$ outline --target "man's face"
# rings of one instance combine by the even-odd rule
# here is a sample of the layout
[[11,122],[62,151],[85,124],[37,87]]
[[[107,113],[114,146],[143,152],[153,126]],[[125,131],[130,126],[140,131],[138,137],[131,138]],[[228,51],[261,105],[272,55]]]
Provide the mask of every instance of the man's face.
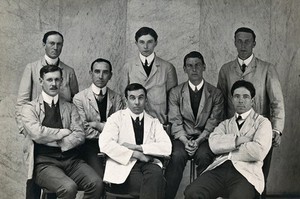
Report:
[[45,48],[45,52],[47,56],[53,59],[58,58],[61,53],[63,45],[63,41],[60,35],[56,34],[55,35],[51,35],[47,37],[46,43],[44,44]]
[[235,88],[233,95],[233,104],[235,109],[238,114],[241,114],[246,112],[250,110],[252,107],[254,100],[251,96],[249,89],[248,91],[245,87],[241,87],[236,89]]
[[238,53],[238,57],[244,60],[248,58],[252,55],[253,49],[255,47],[256,43],[251,33],[245,32],[238,32],[235,37],[235,45],[237,49]]
[[128,91],[127,91],[128,93],[126,101],[127,105],[127,106],[133,113],[138,114],[139,114],[143,112],[145,107],[145,104],[147,100],[143,89],[138,89],[140,90]]
[[195,85],[197,85],[202,81],[203,77],[203,71],[205,71],[205,64],[203,64],[202,60],[198,58],[187,58],[186,61],[184,68],[184,72],[187,73],[189,80]]
[[59,93],[59,89],[61,85],[62,81],[62,79],[61,75],[59,71],[55,71],[53,72],[49,72],[44,74],[43,78],[40,78],[40,85],[41,85],[44,92],[50,96],[54,97],[55,96]]
[[109,64],[105,62],[95,62],[93,66],[93,71],[90,71],[90,76],[91,74],[92,81],[97,87],[101,88],[105,87],[110,79],[111,79],[112,75],[111,71],[110,70]]
[[147,57],[153,53],[154,52],[154,48],[155,48],[157,44],[157,40],[156,42],[155,40],[152,36],[148,34],[149,35],[144,35],[140,37],[139,38],[137,42],[136,41],[137,48],[138,46],[139,51],[143,56]]

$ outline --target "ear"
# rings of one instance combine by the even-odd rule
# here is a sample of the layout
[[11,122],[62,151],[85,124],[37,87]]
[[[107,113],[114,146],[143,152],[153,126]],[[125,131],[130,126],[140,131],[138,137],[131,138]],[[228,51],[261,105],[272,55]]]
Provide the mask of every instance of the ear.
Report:
[[203,71],[207,70],[206,69],[206,64],[204,64],[203,67]]
[[184,73],[188,73],[186,71],[186,66],[184,65],[183,67]]
[[253,49],[256,45],[256,41],[254,41],[253,44]]
[[39,82],[42,87],[43,81],[43,80],[40,76],[39,78]]

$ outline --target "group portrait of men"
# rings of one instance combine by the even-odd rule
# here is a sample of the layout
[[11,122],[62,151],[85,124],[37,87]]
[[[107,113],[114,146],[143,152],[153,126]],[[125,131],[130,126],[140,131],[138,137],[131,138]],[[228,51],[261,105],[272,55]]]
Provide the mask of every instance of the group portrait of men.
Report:
[[[193,158],[196,165],[196,179],[185,188],[184,195],[186,199],[214,199],[220,197],[253,199],[265,194],[265,186],[269,171],[273,147],[279,146],[284,126],[284,107],[283,96],[277,72],[273,65],[256,57],[253,52],[256,42],[256,35],[252,29],[245,27],[238,28],[234,34],[234,43],[238,54],[236,59],[224,64],[219,71],[217,86],[212,85],[204,76],[207,66],[203,55],[197,51],[191,51],[183,57],[183,70],[187,77],[186,81],[178,84],[177,72],[173,64],[159,57],[154,51],[159,41],[156,31],[149,27],[141,27],[135,34],[135,43],[139,52],[135,57],[128,59],[118,74],[113,74],[113,66],[109,59],[99,58],[92,61],[88,71],[91,82],[90,86],[80,91],[75,70],[60,60],[64,39],[63,35],[56,31],[50,31],[44,34],[42,41],[45,53],[40,59],[26,66],[21,79],[16,106],[16,121],[20,132],[24,137],[24,156],[28,172],[26,187],[26,199],[40,199],[41,190],[48,190],[48,198],[74,199],[78,191],[84,191],[83,198],[90,199],[101,199],[107,190],[113,190],[120,194],[127,194],[134,198],[147,199],[175,199],[187,162]],[[114,88],[108,87],[108,83],[113,77],[118,77],[119,86]]]

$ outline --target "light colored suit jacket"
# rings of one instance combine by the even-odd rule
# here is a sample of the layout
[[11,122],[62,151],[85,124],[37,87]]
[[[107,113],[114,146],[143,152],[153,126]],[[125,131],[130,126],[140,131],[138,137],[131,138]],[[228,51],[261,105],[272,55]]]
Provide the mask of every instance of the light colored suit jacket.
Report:
[[[24,71],[20,83],[18,95],[16,106],[16,120],[20,133],[24,130],[22,125],[21,118],[22,107],[26,102],[31,101],[39,96],[42,90],[39,80],[40,76],[40,69],[47,64],[43,56],[41,59],[35,62],[31,63],[26,66]],[[78,84],[74,69],[65,64],[60,60],[59,66],[63,72],[63,79],[62,84],[60,88],[60,97],[65,99],[67,101],[71,102],[72,98],[78,91]]]
[[[91,86],[75,95],[73,99],[73,102],[77,108],[84,125],[84,129],[86,134],[86,139],[98,138],[100,133],[99,131],[85,124],[88,122],[96,121],[99,122],[101,121],[100,112],[95,98]],[[122,99],[120,95],[116,93],[112,90],[107,87],[107,107],[106,114],[107,118],[113,113],[123,108]]]
[[161,123],[167,123],[167,95],[169,90],[174,87],[178,84],[177,76],[175,68],[172,64],[156,56],[155,57],[151,72],[148,78],[147,75],[138,56],[135,58],[130,60],[126,63],[122,69],[122,74],[124,74],[121,79],[119,88],[121,89],[120,93],[124,94],[125,87],[131,83],[138,83],[142,85],[146,88],[147,92],[147,96],[148,102],[145,109],[151,116],[158,118]]
[[[105,171],[103,180],[112,183],[119,184],[124,183],[130,172],[137,160],[132,157],[133,151],[121,145],[126,142],[132,144],[136,144],[134,131],[131,117],[129,108],[118,111],[110,116],[107,121],[102,132],[99,137],[99,142],[100,150],[109,156],[109,157],[106,163]],[[162,125],[157,119],[152,117],[144,112],[144,138],[143,143],[141,146],[143,149],[143,153],[147,155],[160,156],[167,156],[171,154],[171,142],[167,134],[164,130]],[[154,162],[162,167],[162,163],[158,159],[154,158]]]
[[237,59],[223,65],[221,69],[220,69],[217,87],[222,91],[225,97],[225,107],[227,118],[231,118],[235,112],[234,107],[232,102],[231,89],[232,85],[238,80],[243,79],[250,82],[255,86],[256,92],[254,110],[258,113],[270,119],[273,128],[281,132],[283,131],[284,127],[285,113],[283,97],[281,86],[279,80],[278,75],[274,66],[267,62],[262,61],[254,56],[252,60],[246,69],[244,73],[240,70],[239,64]]
[[[241,129],[239,131],[236,121],[235,117],[226,120],[220,123],[214,130],[210,135],[209,140],[209,145],[211,149],[214,153],[219,155],[211,165],[206,170],[211,170],[215,168],[223,163],[227,160],[230,159],[237,171],[243,175],[255,188],[261,195],[265,185],[263,172],[262,171],[263,161],[265,157],[269,151],[271,147],[272,141],[272,129],[270,121],[266,118],[258,114],[252,109],[249,115],[246,119]],[[251,142],[244,143],[237,148],[235,142],[237,136],[246,136],[252,138]]]
[[193,135],[200,135],[204,131],[211,133],[216,126],[221,122],[223,118],[224,102],[223,96],[220,90],[205,81],[203,85],[203,91],[198,110],[198,113],[196,119],[192,111],[191,102],[188,82],[183,83],[178,86],[174,88],[170,91],[169,100],[169,120],[172,125],[171,131],[175,139],[177,139],[182,136],[186,136],[188,139]]
[[[33,140],[37,143],[52,146],[56,146],[60,147],[62,151],[67,151],[84,143],[85,137],[82,122],[75,106],[72,104],[60,98],[59,101],[60,114],[61,116],[63,127],[72,131],[73,132],[64,138],[60,133],[60,129],[56,128],[50,128],[42,125],[45,115],[45,111],[43,99],[42,94],[38,98],[30,102],[24,103],[21,116],[22,122],[27,133],[25,139],[24,147],[25,159],[28,169],[28,179],[31,179],[32,177],[34,166],[34,145]],[[59,145],[57,141],[62,141]]]

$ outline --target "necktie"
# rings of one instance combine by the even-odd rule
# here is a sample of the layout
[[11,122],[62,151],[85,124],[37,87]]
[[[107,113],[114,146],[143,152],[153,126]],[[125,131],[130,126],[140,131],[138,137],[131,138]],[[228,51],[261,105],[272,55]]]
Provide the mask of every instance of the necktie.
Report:
[[148,63],[146,58],[145,61],[145,66],[148,67]]
[[247,65],[246,67],[246,64],[243,63],[241,67],[242,72],[244,73],[246,69]]
[[198,90],[196,85],[194,91],[196,93],[200,90]]
[[104,99],[104,97],[102,89],[100,89],[100,91],[98,95],[96,95],[96,99],[100,102]]
[[[237,123],[239,130],[239,131],[243,124],[244,123],[243,118],[241,117],[241,115],[238,116],[236,120],[236,123]],[[242,122],[241,122],[242,121]],[[240,122],[241,122],[241,123]]]
[[55,108],[55,106],[54,99],[53,99],[51,104],[51,108]]
[[140,125],[140,122],[139,117],[136,117],[135,122],[137,125]]

